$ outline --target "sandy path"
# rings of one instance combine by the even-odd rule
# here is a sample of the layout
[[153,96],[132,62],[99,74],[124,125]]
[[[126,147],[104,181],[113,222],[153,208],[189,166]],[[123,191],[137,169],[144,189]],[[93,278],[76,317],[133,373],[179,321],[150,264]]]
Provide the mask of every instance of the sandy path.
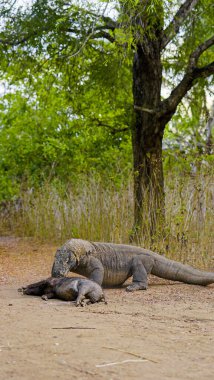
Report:
[[18,287],[48,276],[56,246],[38,243],[28,239],[0,238],[0,296],[1,318],[0,343],[0,380],[31,380],[104,379],[108,380],[129,379],[193,379],[211,379],[214,375],[214,285],[206,288],[166,282],[162,280],[151,278],[149,290],[130,294],[123,289],[107,289],[105,292],[109,301],[108,305],[100,304],[79,308],[58,300],[43,301],[36,297],[23,296],[16,291]]

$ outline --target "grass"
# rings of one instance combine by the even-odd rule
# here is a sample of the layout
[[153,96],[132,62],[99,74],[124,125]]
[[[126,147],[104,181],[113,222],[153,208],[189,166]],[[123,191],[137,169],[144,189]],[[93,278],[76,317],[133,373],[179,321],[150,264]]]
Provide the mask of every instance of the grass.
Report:
[[[94,241],[111,241],[117,243],[129,243],[129,238],[133,223],[133,197],[131,181],[119,189],[112,185],[105,188],[99,183],[92,179],[77,189],[70,189],[65,192],[61,191],[48,184],[36,191],[28,191],[23,194],[20,207],[9,206],[0,226],[2,231],[9,230],[9,232],[19,236],[29,236],[39,239],[53,241],[59,244],[72,237],[87,239]],[[213,250],[214,242],[213,229],[214,193],[213,178],[211,174],[198,173],[193,176],[167,174],[165,180],[166,208],[166,227],[164,237],[155,244],[151,242],[146,236],[142,236],[140,244],[146,248],[150,248],[173,259],[203,267],[213,267],[214,254]]]

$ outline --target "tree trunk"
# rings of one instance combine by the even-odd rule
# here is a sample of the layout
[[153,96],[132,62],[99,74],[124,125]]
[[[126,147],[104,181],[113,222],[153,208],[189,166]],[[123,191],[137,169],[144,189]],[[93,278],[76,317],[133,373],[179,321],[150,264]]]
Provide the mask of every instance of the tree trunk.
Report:
[[205,127],[206,135],[206,153],[210,155],[212,154],[213,140],[212,132],[214,125],[214,101],[213,101],[211,109],[209,118]]
[[[133,232],[139,240],[141,233],[154,239],[156,235],[160,233],[160,228],[163,229],[164,217],[164,185],[162,159],[162,135],[150,136],[151,140],[149,141],[149,135],[144,138],[143,150],[141,142],[133,135],[134,168],[134,199],[135,203],[134,208],[134,225]],[[152,148],[151,146],[150,141],[152,143]]]
[[161,90],[162,68],[160,57],[160,51],[157,39],[152,39],[146,46],[138,44],[134,58],[133,67],[133,92],[135,115],[132,130],[133,158],[134,158],[134,200],[135,204],[134,211],[134,222],[133,231],[130,240],[141,240],[141,235],[143,234],[154,239],[159,234],[164,222],[164,184],[162,160],[162,141],[164,128],[157,116],[157,110],[160,106],[161,99],[160,94]]

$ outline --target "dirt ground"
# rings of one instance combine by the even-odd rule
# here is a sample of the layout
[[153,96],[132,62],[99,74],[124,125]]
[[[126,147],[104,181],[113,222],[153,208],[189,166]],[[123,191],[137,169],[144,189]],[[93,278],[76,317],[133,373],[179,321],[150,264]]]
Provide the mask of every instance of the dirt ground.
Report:
[[12,379],[16,380],[89,379],[105,380],[132,379],[167,379],[210,380],[214,375],[214,286],[202,287],[169,282],[151,277],[149,290],[132,293],[127,293],[124,288],[106,289],[105,293],[108,299],[108,305],[100,304],[91,305],[84,308],[77,308],[69,303],[58,300],[43,301],[38,297],[24,296],[17,292],[18,287],[49,276],[54,253],[57,247],[49,244],[42,244],[29,239],[23,239],[8,237],[0,237],[0,305],[1,311],[0,348],[0,380]]

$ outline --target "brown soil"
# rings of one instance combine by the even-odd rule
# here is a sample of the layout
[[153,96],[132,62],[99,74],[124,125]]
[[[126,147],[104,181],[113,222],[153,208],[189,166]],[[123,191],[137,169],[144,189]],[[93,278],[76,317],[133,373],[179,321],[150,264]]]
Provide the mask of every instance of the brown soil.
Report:
[[43,301],[38,297],[23,296],[17,292],[17,287],[48,277],[56,246],[48,244],[41,244],[30,239],[5,238],[0,238],[0,296],[1,318],[0,347],[0,380],[12,379],[16,380],[89,379],[105,380],[132,379],[193,379],[211,379],[214,373],[214,286],[202,287],[169,282],[154,278],[150,278],[150,286],[148,290],[134,293],[126,293],[125,288],[105,290],[109,305],[97,304],[78,309],[69,303],[58,300]]

